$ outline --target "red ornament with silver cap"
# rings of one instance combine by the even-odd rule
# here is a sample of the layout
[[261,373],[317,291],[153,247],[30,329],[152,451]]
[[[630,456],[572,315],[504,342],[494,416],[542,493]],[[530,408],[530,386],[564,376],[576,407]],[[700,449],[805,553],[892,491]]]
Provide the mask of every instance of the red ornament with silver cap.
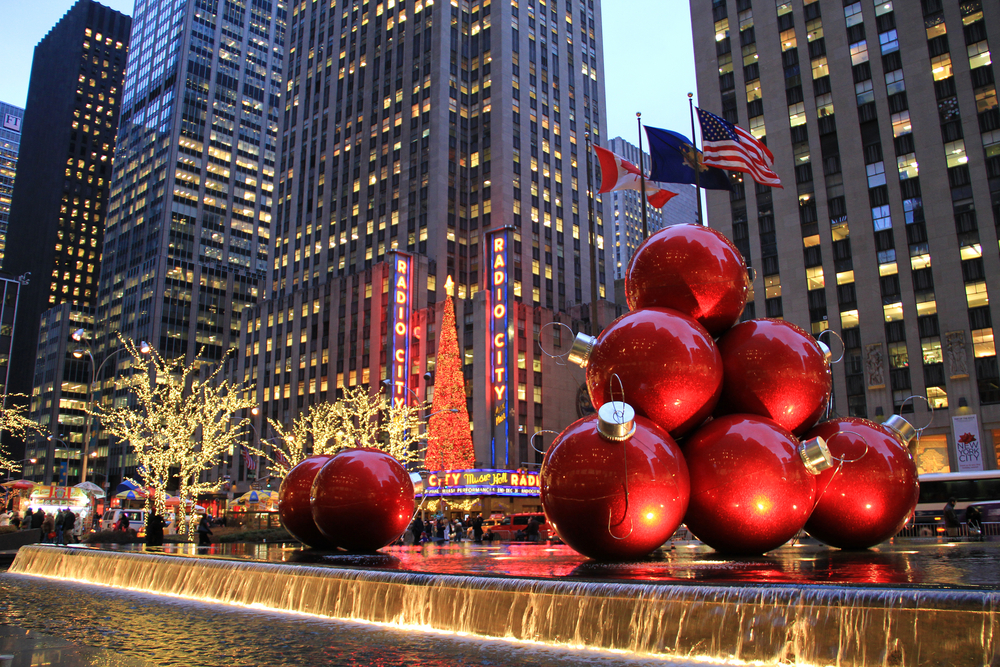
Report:
[[328,550],[336,548],[336,544],[320,532],[313,519],[310,501],[311,489],[316,476],[321,468],[332,459],[333,455],[315,455],[302,460],[291,469],[281,483],[278,496],[278,510],[282,525],[293,537],[309,547]]
[[918,433],[902,416],[892,415],[882,425],[860,418],[838,418],[823,422],[808,432],[807,437],[821,437],[827,441],[834,458],[835,466],[821,473],[817,480],[817,500],[815,509],[805,526],[806,532],[824,543],[844,549],[867,549],[893,537],[903,526],[916,507],[919,495],[918,470],[907,446]]
[[792,538],[805,524],[813,508],[816,490],[816,475],[832,463],[824,441],[816,439],[801,443],[789,432],[771,420],[753,415],[730,415],[715,419],[699,429],[685,441],[683,448],[691,479],[691,498],[684,522],[694,535],[720,553],[733,554],[760,554],[777,548]]
[[332,542],[349,551],[369,552],[377,550],[393,542],[403,534],[412,518],[414,507],[414,488],[410,476],[395,458],[379,450],[362,448],[342,451],[324,465],[316,476],[311,491],[311,507],[313,519],[320,532]]
[[633,310],[650,307],[659,307],[675,309],[692,317],[708,330],[712,336],[718,336],[735,323],[743,311],[749,292],[747,268],[741,253],[730,240],[716,230],[698,225],[684,224],[668,227],[653,234],[636,249],[627,268],[625,288],[628,305]]
[[714,414],[754,414],[769,418],[798,436],[812,427],[822,415],[829,401],[832,388],[829,348],[795,325],[781,320],[759,319],[745,321],[733,327],[717,341],[723,364],[725,377],[720,399]]
[[627,313],[609,324],[597,338],[578,333],[567,360],[586,369],[586,381],[592,403],[597,408],[612,400],[612,377],[616,374],[629,393],[629,402],[638,414],[649,418],[673,437],[680,437],[699,425],[712,413],[722,388],[723,376],[722,360],[712,338],[704,328],[691,318],[677,311],[664,308],[646,308]]
[[689,478],[683,456],[670,436],[648,419],[638,416],[629,404],[616,401],[603,404],[597,414],[578,420],[564,430],[546,452],[540,476],[542,506],[548,519],[565,543],[583,555],[600,560],[632,560],[642,558],[663,544],[679,526],[688,504]]

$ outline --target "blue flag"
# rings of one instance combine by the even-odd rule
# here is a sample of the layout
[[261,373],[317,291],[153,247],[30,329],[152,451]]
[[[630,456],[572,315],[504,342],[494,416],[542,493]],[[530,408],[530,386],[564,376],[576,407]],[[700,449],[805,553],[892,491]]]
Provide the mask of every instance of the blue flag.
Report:
[[702,161],[702,152],[696,150],[690,140],[681,134],[667,130],[646,126],[645,128],[649,144],[651,163],[650,180],[666,183],[675,183],[696,184],[694,167],[696,163],[699,169],[698,184],[706,189],[731,190],[729,176],[723,170],[705,166]]

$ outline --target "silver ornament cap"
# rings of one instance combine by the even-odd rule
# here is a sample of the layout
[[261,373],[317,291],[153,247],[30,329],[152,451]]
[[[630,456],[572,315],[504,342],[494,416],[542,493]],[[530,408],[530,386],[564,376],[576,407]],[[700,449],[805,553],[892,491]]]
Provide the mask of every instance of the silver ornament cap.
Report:
[[572,345],[567,357],[568,361],[582,368],[586,368],[589,362],[590,356],[597,338],[581,332],[577,334]]
[[819,348],[825,359],[828,365],[830,364],[832,359],[832,352],[829,346],[822,341],[816,341]]
[[917,435],[916,429],[902,416],[894,414],[889,417],[882,424],[887,428],[905,445],[909,445],[910,441],[914,439]]
[[818,475],[823,471],[833,466],[833,458],[826,442],[822,437],[818,436],[808,440],[802,441],[799,446],[799,454],[804,466],[809,473],[813,475]]
[[635,417],[635,411],[629,404],[619,401],[611,401],[601,406],[598,411],[598,431],[606,439],[618,442],[628,440],[636,432]]

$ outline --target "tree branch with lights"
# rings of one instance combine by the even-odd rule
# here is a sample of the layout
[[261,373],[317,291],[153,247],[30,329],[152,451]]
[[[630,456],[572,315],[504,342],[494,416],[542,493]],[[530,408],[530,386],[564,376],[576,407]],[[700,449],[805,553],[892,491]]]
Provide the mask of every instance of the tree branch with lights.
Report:
[[[7,404],[10,398],[28,398],[22,394],[11,394],[4,397],[0,413],[0,432],[7,431],[15,438],[23,438],[31,433],[44,434],[44,429],[36,422],[27,417],[28,408],[26,404]],[[6,470],[10,473],[22,470],[19,462],[14,462],[0,441],[0,469]]]
[[314,455],[334,455],[341,451],[356,448],[373,448],[386,452],[405,465],[419,461],[423,453],[417,444],[416,438],[424,421],[419,415],[424,406],[400,405],[392,406],[384,394],[371,392],[367,385],[345,388],[343,398],[333,403],[319,403],[311,406],[287,427],[273,419],[268,420],[277,437],[270,451],[263,447],[251,447],[251,451],[265,458],[276,475],[282,478],[304,458]]
[[225,356],[203,382],[198,379],[199,369],[205,362],[199,357],[187,365],[182,358],[166,359],[153,349],[149,355],[142,355],[132,340],[122,338],[123,343],[132,359],[133,367],[143,371],[131,374],[120,382],[135,397],[135,404],[109,408],[95,407],[95,414],[99,415],[106,431],[128,443],[137,463],[137,471],[143,485],[153,491],[146,499],[146,508],[164,514],[166,495],[172,472],[178,475],[178,525],[190,534],[194,527],[187,521],[187,508],[200,494],[219,490],[221,481],[204,481],[201,474],[219,464],[224,454],[239,443],[249,419],[243,419],[233,424],[232,415],[253,407],[254,403],[245,386],[219,379]]

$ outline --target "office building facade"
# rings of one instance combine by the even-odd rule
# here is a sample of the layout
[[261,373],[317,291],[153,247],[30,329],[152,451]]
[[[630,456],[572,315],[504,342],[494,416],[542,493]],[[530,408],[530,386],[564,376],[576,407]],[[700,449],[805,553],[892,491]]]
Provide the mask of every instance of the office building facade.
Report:
[[[283,47],[286,13],[285,2],[266,0],[185,0],[152,0],[137,4],[125,82],[97,308],[97,346],[102,357],[117,348],[116,334],[151,343],[166,358],[220,360],[236,342],[241,309],[257,301],[268,264],[276,144],[285,59]],[[135,463],[118,445],[109,449],[105,435],[100,433],[98,466],[106,465],[112,480],[133,472]],[[99,394],[107,402],[116,368],[109,363]]]
[[17,165],[17,160],[21,138],[21,129],[23,121],[24,109],[0,101],[0,119],[2,123],[0,127],[0,264],[1,266],[4,250]]
[[785,317],[818,335],[828,328],[841,335],[846,350],[843,362],[833,366],[836,412],[877,419],[902,411],[918,428],[926,426],[916,452],[921,473],[996,468],[1000,429],[1000,383],[992,324],[1000,273],[996,228],[1000,221],[1000,125],[989,45],[1000,43],[1000,13],[993,3],[939,0],[905,3],[829,0],[782,1],[714,0],[711,12],[692,13],[700,105],[766,140],[785,188],[756,187],[748,178],[735,184],[732,194],[708,193],[708,223],[730,236],[756,270],[754,297],[743,317]]
[[129,17],[91,0],[78,0],[38,44],[34,52],[3,261],[3,270],[21,278],[18,318],[19,335],[14,338],[9,391],[27,396],[37,390],[46,401],[52,401],[59,378],[49,376],[41,387],[33,388],[40,317],[45,310],[65,302],[86,310],[95,305],[115,141],[131,22]]
[[[599,177],[588,157],[587,134],[600,144],[605,133],[603,67],[599,1],[375,2],[303,3],[291,10],[287,45],[289,74],[285,89],[270,282],[266,301],[246,315],[241,356],[243,379],[256,379],[264,416],[286,422],[312,402],[336,399],[337,388],[404,376],[404,395],[425,400],[435,361],[435,327],[439,327],[446,282],[452,280],[477,462],[504,468],[541,461],[530,448],[530,436],[541,427],[559,430],[575,418],[580,378],[545,357],[537,341],[550,350],[552,331],[542,325],[557,317],[578,328],[592,327],[590,303],[612,297],[613,281],[599,209],[593,211],[594,244],[587,198],[588,166]],[[411,304],[408,367],[393,366],[401,344],[389,323],[395,290],[400,257],[407,266]],[[613,305],[602,304],[603,325],[614,316]],[[568,350],[569,334],[561,329],[561,352]],[[497,341],[514,340],[497,358]],[[502,324],[490,317],[503,312]]]

